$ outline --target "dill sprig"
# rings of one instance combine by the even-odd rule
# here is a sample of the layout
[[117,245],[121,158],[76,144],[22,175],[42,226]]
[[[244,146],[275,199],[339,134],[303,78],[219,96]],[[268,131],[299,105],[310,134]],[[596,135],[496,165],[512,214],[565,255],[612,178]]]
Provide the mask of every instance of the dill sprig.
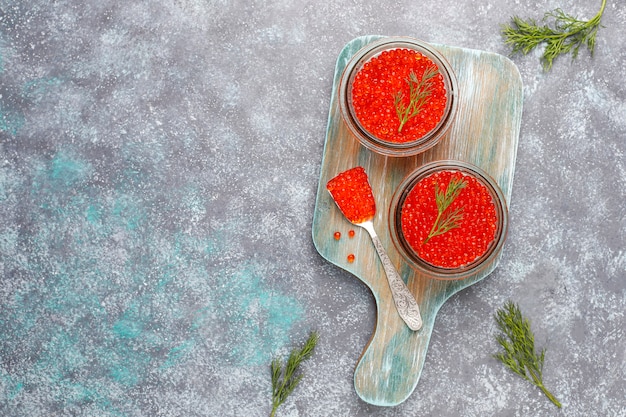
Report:
[[427,237],[424,241],[424,245],[430,239],[435,236],[440,235],[452,229],[459,227],[459,223],[463,217],[463,206],[446,213],[445,212],[450,205],[458,196],[463,188],[468,184],[463,178],[451,178],[445,193],[440,190],[438,183],[435,183],[435,198],[438,211],[438,215]]
[[551,392],[547,390],[542,381],[542,373],[545,355],[545,349],[541,349],[537,354],[535,350],[534,336],[530,327],[529,320],[524,317],[517,305],[510,301],[508,301],[503,308],[497,311],[494,317],[501,334],[496,336],[497,343],[505,350],[494,355],[493,356],[514,372],[532,383],[540,389],[557,407],[561,408],[561,404],[554,396]]
[[542,43],[546,44],[541,60],[545,71],[550,70],[556,57],[567,54],[571,52],[573,59],[577,57],[580,47],[586,45],[593,57],[597,32],[601,26],[600,22],[606,6],[606,0],[602,0],[601,9],[592,19],[584,21],[566,13],[559,8],[544,14],[543,23],[550,18],[554,19],[553,27],[545,24],[540,26],[533,18],[525,20],[516,16],[512,17],[511,24],[502,25],[502,33],[505,39],[505,44],[513,46],[512,53],[520,52],[527,54]]
[[297,386],[303,378],[303,374],[298,372],[301,364],[312,355],[314,349],[319,339],[319,334],[313,331],[301,349],[294,348],[291,352],[284,366],[280,359],[276,358],[271,362],[272,400],[272,409],[270,417],[274,417],[277,409],[284,402]]
[[420,81],[412,69],[406,81],[409,86],[409,105],[404,105],[404,95],[402,91],[398,91],[394,97],[394,106],[400,122],[398,132],[399,134],[407,121],[419,114],[422,108],[428,101],[433,87],[432,80],[438,73],[438,68],[429,65],[425,70]]

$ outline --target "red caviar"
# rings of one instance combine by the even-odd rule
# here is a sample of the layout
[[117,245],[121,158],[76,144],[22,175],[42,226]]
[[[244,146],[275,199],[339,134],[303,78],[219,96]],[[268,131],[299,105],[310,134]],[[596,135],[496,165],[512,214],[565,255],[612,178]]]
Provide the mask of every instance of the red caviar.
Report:
[[[401,226],[404,237],[420,258],[435,266],[446,268],[456,268],[469,264],[485,254],[494,240],[498,223],[495,204],[489,191],[481,181],[472,176],[456,171],[439,171],[420,180],[408,194],[403,204],[401,214]],[[442,190],[446,190],[452,177],[464,180],[467,184],[446,210],[462,209],[462,218],[456,227],[427,240],[428,235],[438,215],[438,208],[435,199],[435,183]]]
[[338,232],[333,233],[335,234],[333,235],[335,240],[340,240],[341,236],[341,233],[337,231]]
[[355,255],[354,254],[350,254],[347,256],[347,260],[349,263],[353,263],[355,259]]
[[351,231],[350,229],[348,233],[349,237],[349,238],[353,238],[355,235],[355,231],[351,229]]
[[398,48],[385,51],[364,64],[362,69],[356,74],[352,88],[352,103],[355,114],[362,127],[381,140],[390,142],[403,143],[418,140],[434,129],[443,116],[447,99],[443,77],[440,72],[432,79],[432,88],[426,102],[418,114],[407,121],[399,132],[400,121],[395,108],[395,98],[398,93],[402,92],[404,105],[408,104],[410,95],[408,79],[411,72],[414,72],[418,79],[422,79],[425,70],[429,67],[438,69],[436,64],[426,56],[414,50]]
[[368,177],[363,167],[358,166],[343,172],[336,176],[327,183],[327,188],[339,208],[347,219],[353,223],[360,223],[370,219],[375,215],[376,208],[372,190],[368,181]]

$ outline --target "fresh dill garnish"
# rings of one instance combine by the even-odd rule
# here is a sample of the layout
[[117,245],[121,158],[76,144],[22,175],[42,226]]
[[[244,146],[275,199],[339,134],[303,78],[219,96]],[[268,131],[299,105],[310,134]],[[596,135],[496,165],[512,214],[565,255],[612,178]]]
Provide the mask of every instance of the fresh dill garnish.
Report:
[[440,189],[438,183],[435,183],[435,198],[438,211],[438,215],[424,243],[427,243],[429,239],[435,236],[440,235],[454,228],[459,228],[459,223],[463,217],[463,207],[460,207],[445,214],[446,210],[458,196],[462,189],[468,184],[463,178],[452,177],[444,194]]
[[300,364],[311,356],[316,345],[319,339],[319,334],[312,331],[309,337],[301,349],[295,348],[292,350],[285,365],[276,357],[271,363],[272,401],[272,409],[270,417],[274,417],[278,408],[294,390],[303,378],[303,374],[299,370]]
[[493,356],[514,372],[535,385],[560,409],[561,405],[551,392],[547,390],[542,381],[542,374],[545,355],[545,348],[540,350],[538,354],[535,350],[534,337],[529,320],[523,316],[518,306],[509,300],[503,308],[497,311],[494,317],[501,333],[496,336],[497,341],[504,351],[497,353]]
[[422,108],[428,101],[433,87],[432,83],[432,79],[439,73],[436,67],[430,66],[425,69],[420,80],[412,69],[406,81],[409,86],[409,105],[404,105],[404,94],[400,90],[394,97],[394,106],[400,122],[398,133],[400,133],[405,123],[412,118],[418,115]]
[[545,71],[551,70],[554,58],[572,52],[572,58],[576,58],[581,46],[585,45],[593,55],[598,30],[601,26],[600,22],[606,6],[606,0],[602,0],[601,8],[597,14],[589,20],[581,20],[564,12],[561,8],[545,13],[543,20],[554,19],[553,26],[539,24],[533,19],[524,20],[516,16],[512,17],[511,24],[502,25],[502,33],[505,39],[505,44],[513,46],[512,53],[521,52],[526,55],[542,43],[546,44],[541,60]]

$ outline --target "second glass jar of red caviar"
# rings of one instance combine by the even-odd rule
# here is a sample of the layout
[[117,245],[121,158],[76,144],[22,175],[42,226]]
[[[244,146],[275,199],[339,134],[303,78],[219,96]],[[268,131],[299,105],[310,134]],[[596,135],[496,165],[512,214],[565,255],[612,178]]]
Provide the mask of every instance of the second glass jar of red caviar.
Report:
[[410,265],[428,276],[439,279],[464,279],[480,271],[499,255],[505,239],[508,226],[508,213],[503,193],[493,179],[480,168],[460,161],[438,161],[424,165],[405,178],[394,195],[390,209],[389,220],[392,239],[396,247]]
[[354,55],[345,68],[339,86],[339,103],[343,119],[354,136],[366,147],[378,153],[390,156],[410,156],[423,152],[436,145],[449,129],[454,119],[458,105],[458,89],[456,77],[443,55],[430,45],[416,39],[404,37],[386,37],[368,44]]

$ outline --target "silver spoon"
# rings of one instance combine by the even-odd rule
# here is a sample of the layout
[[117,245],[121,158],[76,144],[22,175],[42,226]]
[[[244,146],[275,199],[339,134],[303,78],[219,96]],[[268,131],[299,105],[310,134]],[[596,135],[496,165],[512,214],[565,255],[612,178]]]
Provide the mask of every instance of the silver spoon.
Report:
[[369,234],[384,268],[396,308],[400,316],[411,330],[416,331],[420,329],[423,323],[417,302],[391,262],[374,228],[373,221],[376,209],[372,191],[366,173],[362,167],[355,167],[336,176],[327,183],[327,188],[340,210],[351,223],[365,229]]

